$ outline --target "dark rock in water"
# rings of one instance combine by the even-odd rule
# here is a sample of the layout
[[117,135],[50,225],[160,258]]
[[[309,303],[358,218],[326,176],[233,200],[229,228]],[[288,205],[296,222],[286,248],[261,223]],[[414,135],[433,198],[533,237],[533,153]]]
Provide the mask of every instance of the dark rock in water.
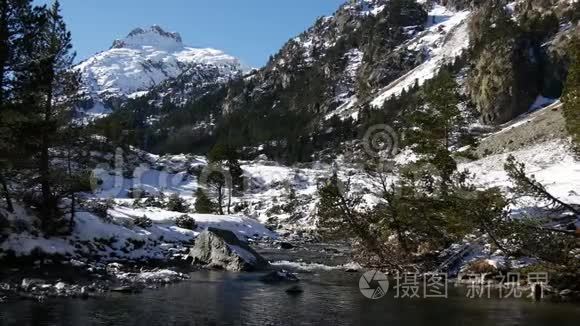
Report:
[[300,286],[296,285],[293,286],[287,289],[286,290],[285,292],[291,295],[297,295],[304,292],[302,288]]
[[191,250],[189,255],[193,260],[193,264],[201,264],[209,268],[213,268],[222,269],[230,271],[249,271],[262,270],[267,268],[269,264],[265,259],[250,247],[247,243],[240,241],[234,233],[230,231],[212,228],[209,228],[201,233],[197,238],[194,246]]
[[291,282],[296,282],[300,280],[293,273],[283,270],[279,270],[281,271],[273,271],[265,275],[260,278],[261,281],[267,283]]
[[141,289],[131,286],[118,286],[120,287],[115,287],[110,289],[111,292],[126,293],[130,294],[133,293],[137,293],[141,292]]
[[339,250],[335,248],[325,248],[324,251],[328,253],[334,254],[338,254],[339,252]]
[[347,273],[355,273],[359,272],[359,270],[354,268],[348,268],[344,271]]
[[293,249],[295,246],[293,244],[286,242],[280,242],[279,245],[280,249],[284,249],[286,250]]

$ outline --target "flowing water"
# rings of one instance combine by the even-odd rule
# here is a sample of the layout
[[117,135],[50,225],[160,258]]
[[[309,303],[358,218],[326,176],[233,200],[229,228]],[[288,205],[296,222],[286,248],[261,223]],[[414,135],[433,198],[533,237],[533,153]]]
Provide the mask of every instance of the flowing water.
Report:
[[192,273],[190,280],[156,290],[149,290],[135,295],[112,294],[104,298],[86,300],[72,299],[47,299],[43,302],[23,301],[0,304],[0,325],[232,325],[447,325],[577,325],[580,318],[580,305],[537,302],[520,299],[470,299],[465,297],[465,289],[450,287],[448,299],[396,299],[390,290],[383,299],[373,300],[365,298],[358,289],[360,273],[349,273],[338,270],[314,270],[298,274],[303,293],[294,295],[286,294],[287,284],[265,284],[259,281],[261,273],[230,273],[214,271],[201,271]]

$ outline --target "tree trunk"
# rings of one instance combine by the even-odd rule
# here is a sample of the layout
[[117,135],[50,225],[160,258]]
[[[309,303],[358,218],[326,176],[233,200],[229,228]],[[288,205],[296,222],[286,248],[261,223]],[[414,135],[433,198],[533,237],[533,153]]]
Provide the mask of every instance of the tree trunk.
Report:
[[40,177],[41,189],[43,204],[43,219],[49,219],[51,215],[51,204],[50,204],[52,195],[51,191],[50,182],[49,157],[48,142],[48,138],[44,133],[41,137],[41,144],[39,164],[39,173]]
[[[40,154],[39,163],[39,171],[43,204],[43,208],[42,212],[44,225],[48,226],[49,221],[53,216],[53,211],[56,207],[53,207],[50,177],[50,159],[49,152],[50,142],[49,137],[52,112],[52,103],[53,99],[52,94],[52,90],[49,90],[47,96],[44,115],[44,124],[41,136]],[[49,78],[51,82],[54,78]]]
[[71,195],[71,202],[70,213],[69,228],[69,232],[73,233],[72,232],[74,227],[74,222],[76,211],[76,207],[75,209],[76,203],[76,197],[74,192],[72,192]]
[[[70,216],[69,225],[69,232],[71,232],[72,233],[74,225],[75,213],[76,213],[75,208],[76,202],[75,189],[73,189],[74,185],[72,184],[70,185],[71,189],[70,188],[71,198]],[[67,152],[67,161],[69,178],[71,179],[71,183],[75,181],[72,181],[72,167],[71,160],[72,162],[71,153],[71,148],[69,148]],[[69,144],[70,147],[74,146],[71,144]]]
[[227,210],[229,216],[231,213],[231,204],[232,194],[232,190],[230,187],[228,194],[228,199]]
[[[385,175],[380,171],[379,177],[383,192],[383,196],[387,201],[389,209],[390,210],[395,230],[398,240],[401,245],[403,250],[408,254],[409,250],[406,239],[403,235],[401,224],[398,218],[398,214],[397,210],[395,206],[394,199],[397,196],[396,193],[391,194],[388,189],[386,182],[387,180]],[[396,190],[393,188],[394,192]]]
[[0,183],[2,187],[3,190],[6,203],[8,212],[12,213],[14,212],[14,208],[12,202],[12,201],[7,183],[6,178],[5,180],[4,176],[0,170]]
[[6,78],[5,77],[9,63],[9,38],[7,26],[8,6],[7,2],[4,0],[0,2],[0,107],[4,105],[4,90],[7,85],[5,85]]
[[218,196],[218,211],[219,215],[224,215],[223,206],[223,187],[220,185],[217,190]]
[[339,194],[339,204],[348,222],[354,230],[353,231],[357,234],[359,238],[367,244],[373,252],[377,255],[380,260],[388,266],[398,271],[402,271],[402,268],[397,264],[390,261],[384,254],[381,244],[362,226],[356,221],[356,218],[350,208],[345,197],[341,194]]
[[449,137],[449,129],[448,125],[449,125],[448,123],[445,127],[445,149],[448,150],[449,148],[449,142],[450,144]]

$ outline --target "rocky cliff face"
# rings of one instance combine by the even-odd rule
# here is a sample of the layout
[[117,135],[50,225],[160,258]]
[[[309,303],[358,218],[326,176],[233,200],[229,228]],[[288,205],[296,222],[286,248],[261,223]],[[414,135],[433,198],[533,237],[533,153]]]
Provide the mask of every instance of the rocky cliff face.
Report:
[[187,95],[195,96],[203,92],[209,85],[222,84],[231,79],[239,77],[244,69],[239,60],[218,50],[208,48],[204,49],[189,47],[183,44],[181,37],[178,33],[165,32],[159,25],[144,29],[140,28],[135,29],[123,39],[115,41],[110,49],[100,53],[82,62],[76,68],[82,73],[84,101],[81,107],[81,113],[94,117],[103,116],[120,107],[127,99],[139,97],[147,94],[150,89],[163,83],[168,80],[179,77],[187,79],[186,87],[191,90]]
[[472,41],[472,67],[468,83],[471,99],[481,113],[483,123],[498,124],[504,123],[529,110],[538,96],[554,98],[560,97],[567,70],[567,57],[566,53],[573,35],[578,35],[578,3],[566,0],[551,0],[547,1],[525,0],[507,4],[502,1],[486,1],[478,6],[470,23],[470,37]]

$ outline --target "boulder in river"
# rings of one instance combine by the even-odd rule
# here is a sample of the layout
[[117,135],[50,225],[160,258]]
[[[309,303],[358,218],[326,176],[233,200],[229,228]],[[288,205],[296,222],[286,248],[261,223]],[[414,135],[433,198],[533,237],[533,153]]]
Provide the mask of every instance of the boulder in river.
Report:
[[277,271],[273,271],[261,277],[260,280],[265,283],[269,283],[290,282],[295,282],[299,281],[299,280],[296,275],[290,272],[283,270],[279,270]]
[[281,249],[290,250],[288,249],[293,249],[295,246],[292,244],[288,242],[280,242],[279,244],[279,248]]
[[134,286],[128,285],[124,285],[122,286],[114,287],[109,290],[112,292],[123,293],[128,294],[132,294],[141,292],[141,288]]
[[296,285],[293,286],[287,289],[286,290],[285,292],[290,295],[296,295],[300,294],[304,292],[302,288],[300,286]]
[[249,271],[262,270],[267,268],[269,264],[263,257],[256,252],[246,243],[240,240],[232,231],[210,228],[200,233],[197,238],[194,246],[191,250],[189,255],[193,260],[193,264],[201,264],[209,268],[213,268],[222,269],[230,271]]

